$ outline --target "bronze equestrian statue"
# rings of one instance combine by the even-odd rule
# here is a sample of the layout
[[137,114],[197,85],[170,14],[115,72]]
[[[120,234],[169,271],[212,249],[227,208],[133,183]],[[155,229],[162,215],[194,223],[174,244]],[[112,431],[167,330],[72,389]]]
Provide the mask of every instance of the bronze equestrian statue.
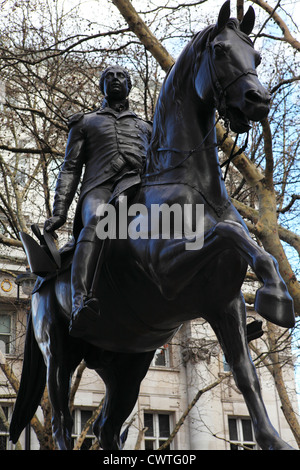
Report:
[[[285,328],[292,328],[295,322],[292,299],[279,273],[277,262],[251,239],[245,224],[228,197],[218,158],[215,125],[215,111],[229,121],[233,131],[239,133],[248,132],[250,120],[259,121],[269,114],[270,96],[258,80],[256,70],[260,57],[249,37],[255,22],[254,11],[251,6],[242,21],[230,18],[230,2],[226,1],[220,11],[217,24],[203,29],[189,42],[165,78],[155,111],[152,135],[142,179],[130,202],[132,208],[136,204],[149,210],[156,204],[204,206],[204,237],[198,249],[187,249],[185,236],[164,237],[116,238],[105,239],[101,267],[94,286],[95,297],[99,300],[99,315],[91,319],[92,326],[82,332],[82,337],[73,338],[69,333],[69,323],[72,309],[71,266],[63,260],[61,269],[53,276],[37,284],[32,297],[32,311],[27,331],[22,380],[11,423],[10,436],[14,443],[37,409],[46,383],[52,406],[53,435],[59,449],[71,449],[72,420],[68,406],[70,377],[83,358],[89,367],[95,369],[106,384],[105,404],[93,427],[102,449],[110,450],[122,448],[121,428],[135,405],[141,381],[147,372],[155,350],[169,341],[184,322],[201,317],[208,321],[218,337],[238,387],[242,392],[253,423],[256,441],[261,448],[267,450],[291,449],[280,437],[270,422],[262,398],[257,374],[248,350],[245,301],[240,290],[249,264],[263,284],[256,294],[255,309],[264,318]],[[147,213],[130,214],[128,222],[147,227]],[[112,198],[116,204],[122,200],[117,189]],[[195,229],[192,217],[190,231]],[[85,125],[77,122],[78,129]]]

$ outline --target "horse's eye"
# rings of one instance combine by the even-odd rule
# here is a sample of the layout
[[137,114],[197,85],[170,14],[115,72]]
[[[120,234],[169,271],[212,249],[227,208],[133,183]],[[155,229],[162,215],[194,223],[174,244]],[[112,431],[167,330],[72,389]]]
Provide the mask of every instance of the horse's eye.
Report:
[[225,44],[220,42],[215,44],[214,49],[216,57],[221,57],[225,55],[226,53],[226,49]]

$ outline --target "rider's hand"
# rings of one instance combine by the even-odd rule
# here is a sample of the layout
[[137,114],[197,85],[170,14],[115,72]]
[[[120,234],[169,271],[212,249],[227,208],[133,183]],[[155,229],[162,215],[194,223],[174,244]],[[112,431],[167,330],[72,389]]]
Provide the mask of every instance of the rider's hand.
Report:
[[64,216],[53,216],[51,217],[45,221],[44,227],[44,231],[49,232],[53,232],[59,228],[65,223],[66,219]]

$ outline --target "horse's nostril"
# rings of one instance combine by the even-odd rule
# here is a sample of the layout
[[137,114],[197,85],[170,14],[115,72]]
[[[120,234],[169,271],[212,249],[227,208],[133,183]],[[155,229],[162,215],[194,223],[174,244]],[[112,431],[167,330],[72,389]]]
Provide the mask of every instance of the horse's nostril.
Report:
[[252,102],[260,102],[262,101],[262,97],[260,93],[258,91],[254,90],[250,90],[246,92],[246,99]]
[[262,92],[258,90],[248,90],[246,93],[246,98],[247,100],[252,102],[253,103],[262,103],[269,104],[271,100],[270,94],[267,92]]

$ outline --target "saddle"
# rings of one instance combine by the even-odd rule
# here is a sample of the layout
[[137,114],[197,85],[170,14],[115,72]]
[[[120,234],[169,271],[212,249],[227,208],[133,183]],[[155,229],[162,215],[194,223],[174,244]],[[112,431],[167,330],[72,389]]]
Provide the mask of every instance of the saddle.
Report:
[[[69,268],[72,262],[74,252],[76,245],[76,240],[73,236],[62,248],[58,250],[54,241],[58,236],[54,233],[45,232],[42,234],[37,224],[32,224],[31,228],[39,243],[31,236],[27,233],[23,232],[19,233],[27,258],[31,272],[38,276],[36,283],[33,290],[32,294],[38,291],[43,284]],[[133,173],[124,178],[119,180],[109,201],[109,204],[113,204],[117,207],[118,197],[126,192],[131,199],[141,183],[141,178],[139,174]]]

